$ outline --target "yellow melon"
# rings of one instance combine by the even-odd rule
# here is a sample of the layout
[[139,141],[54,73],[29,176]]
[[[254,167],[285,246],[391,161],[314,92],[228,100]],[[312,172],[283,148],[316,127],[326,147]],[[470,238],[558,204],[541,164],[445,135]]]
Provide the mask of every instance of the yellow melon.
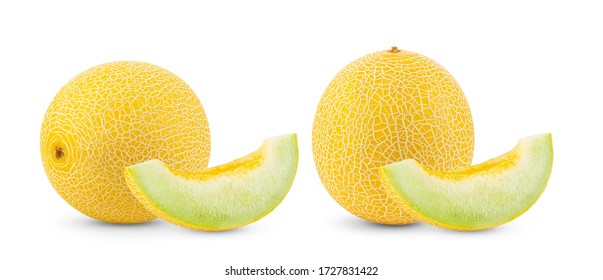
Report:
[[474,139],[472,118],[468,104],[462,90],[450,73],[435,61],[422,55],[393,47],[391,50],[376,52],[357,59],[340,71],[330,83],[321,99],[314,119],[312,141],[314,158],[318,173],[329,194],[342,206],[354,215],[372,222],[387,224],[403,224],[416,222],[417,218],[397,195],[380,178],[379,167],[406,159],[414,159],[423,166],[435,170],[450,170],[470,165],[473,155]]
[[40,139],[42,161],[47,175],[53,187],[73,207],[92,218],[113,223],[140,223],[156,218],[141,205],[127,187],[123,170],[127,166],[150,159],[159,159],[175,168],[186,170],[198,170],[207,167],[210,150],[210,137],[207,119],[201,103],[189,86],[181,79],[169,71],[148,63],[126,61],[103,64],[92,68],[80,74],[67,83],[57,94],[50,105],[43,120]]

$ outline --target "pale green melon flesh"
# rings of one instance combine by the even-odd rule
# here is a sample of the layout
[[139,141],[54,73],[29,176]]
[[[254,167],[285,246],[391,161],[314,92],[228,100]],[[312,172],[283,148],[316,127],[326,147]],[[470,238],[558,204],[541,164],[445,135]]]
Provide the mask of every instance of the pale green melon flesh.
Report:
[[517,217],[529,209],[536,201],[544,190],[552,170],[553,154],[551,134],[542,134],[521,139],[513,150],[505,154],[478,165],[459,170],[447,172],[441,172],[426,170],[414,160],[406,160],[386,166],[381,169],[382,174],[406,204],[426,220],[443,227],[461,230],[476,230],[490,228],[507,222]]
[[283,200],[291,187],[296,173],[298,158],[297,140],[295,133],[266,139],[260,149],[247,156],[227,164],[196,172],[183,172],[169,169],[165,164],[158,160],[151,160],[125,168],[131,186],[138,189],[153,208],[166,216],[168,221],[175,220],[181,225],[197,229],[218,230],[235,228],[254,222],[270,212]]

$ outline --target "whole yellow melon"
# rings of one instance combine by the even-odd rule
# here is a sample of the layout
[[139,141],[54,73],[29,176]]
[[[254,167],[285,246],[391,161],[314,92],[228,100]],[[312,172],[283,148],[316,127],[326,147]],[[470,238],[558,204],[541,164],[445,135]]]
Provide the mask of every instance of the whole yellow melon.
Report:
[[422,55],[393,47],[391,50],[376,52],[357,59],[340,71],[330,83],[320,101],[314,121],[312,139],[314,159],[320,177],[329,194],[342,206],[354,215],[372,222],[387,224],[403,224],[415,222],[416,218],[389,186],[382,182],[378,171],[380,167],[409,158],[417,160],[422,165],[435,170],[448,170],[471,165],[474,145],[473,124],[469,106],[460,87],[448,71],[431,59]]
[[156,217],[147,211],[127,188],[124,176],[124,167],[151,159],[158,159],[175,168],[187,170],[198,170],[207,167],[210,150],[210,137],[208,124],[204,110],[199,100],[189,86],[173,73],[154,65],[141,62],[124,61],[104,64],[92,68],[76,76],[59,91],[48,108],[42,124],[40,140],[42,161],[47,175],[52,185],[62,198],[79,211],[95,219],[112,223],[139,223],[151,220]]

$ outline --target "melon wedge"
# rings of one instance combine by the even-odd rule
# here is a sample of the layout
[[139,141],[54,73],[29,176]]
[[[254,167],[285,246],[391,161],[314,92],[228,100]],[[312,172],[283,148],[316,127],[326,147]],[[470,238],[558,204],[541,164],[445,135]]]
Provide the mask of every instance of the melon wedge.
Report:
[[139,201],[153,214],[169,222],[185,227],[198,230],[218,231],[236,228],[249,224],[260,219],[272,211],[284,198],[290,189],[296,173],[298,157],[297,139],[295,133],[266,139],[261,147],[251,154],[226,164],[194,172],[187,172],[172,169],[159,160],[151,160],[124,168],[128,187]]
[[513,220],[529,209],[536,201],[544,190],[552,170],[553,154],[551,133],[522,138],[512,150],[498,157],[477,165],[453,171],[435,171],[427,169],[411,159],[381,167],[381,174],[403,201],[424,221],[445,228],[457,230],[480,230],[494,227]]

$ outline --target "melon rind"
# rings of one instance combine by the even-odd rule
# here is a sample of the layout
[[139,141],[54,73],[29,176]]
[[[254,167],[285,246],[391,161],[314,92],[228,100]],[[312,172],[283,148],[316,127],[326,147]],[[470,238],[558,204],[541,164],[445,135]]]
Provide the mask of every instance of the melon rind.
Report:
[[471,165],[474,147],[474,133],[472,117],[468,102],[460,86],[451,74],[441,65],[432,59],[418,53],[392,48],[392,50],[376,52],[362,57],[345,66],[329,83],[319,102],[313,124],[312,139],[312,148],[317,172],[326,190],[337,203],[355,216],[375,223],[396,225],[418,222],[417,218],[389,187],[382,183],[379,173],[379,167],[406,159],[413,158],[423,165],[436,170],[453,170]]
[[123,175],[123,168],[130,165],[152,159],[159,159],[176,168],[186,170],[199,170],[207,167],[210,155],[210,132],[207,118],[200,100],[188,84],[172,72],[152,64],[136,61],[115,61],[95,66],[75,76],[61,88],[49,105],[41,125],[40,136],[40,150],[43,167],[49,181],[58,194],[75,209],[91,218],[110,223],[127,224],[147,222],[156,218],[137,201],[127,187]]
[[236,228],[249,224],[262,218],[278,206],[291,188],[296,173],[298,157],[297,139],[295,133],[266,139],[261,147],[249,155],[226,164],[195,172],[185,172],[171,169],[159,160],[151,160],[125,168],[125,175],[128,186],[140,202],[153,214],[169,222],[185,227],[198,230],[218,231]]
[[381,167],[381,173],[404,202],[424,221],[445,228],[457,230],[480,230],[494,227],[513,220],[529,209],[537,200],[545,189],[552,170],[553,150],[551,134],[542,134],[521,139],[514,149],[498,157],[477,165],[453,171],[433,171],[425,168],[411,159]]

